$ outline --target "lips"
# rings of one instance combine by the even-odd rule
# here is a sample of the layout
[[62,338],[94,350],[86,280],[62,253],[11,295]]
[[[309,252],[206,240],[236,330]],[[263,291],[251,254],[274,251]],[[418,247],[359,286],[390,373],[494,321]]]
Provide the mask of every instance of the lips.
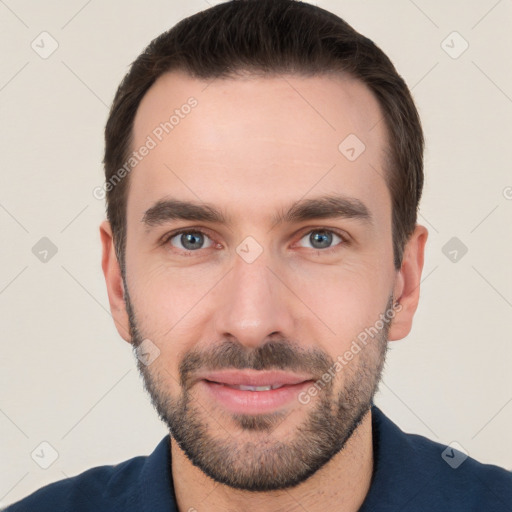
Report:
[[[305,380],[305,376],[287,374],[273,375],[253,375],[245,373],[239,374],[208,376],[212,379],[214,378],[218,381],[203,379],[197,382],[199,393],[205,393],[207,397],[226,410],[240,415],[247,414],[256,414],[271,413],[283,408],[299,407],[298,395],[311,385],[311,381]],[[288,382],[272,390],[272,384],[265,386],[249,386],[242,384],[234,385],[223,383],[219,383],[218,380],[229,380],[256,380],[268,382],[274,381],[274,385],[279,385],[283,380]],[[298,383],[290,384],[299,381]]]
[[228,371],[210,372],[198,376],[199,380],[205,380],[214,383],[222,384],[237,389],[256,391],[262,391],[276,389],[285,386],[295,385],[312,379],[311,375],[291,373],[280,371],[272,371],[226,370]]

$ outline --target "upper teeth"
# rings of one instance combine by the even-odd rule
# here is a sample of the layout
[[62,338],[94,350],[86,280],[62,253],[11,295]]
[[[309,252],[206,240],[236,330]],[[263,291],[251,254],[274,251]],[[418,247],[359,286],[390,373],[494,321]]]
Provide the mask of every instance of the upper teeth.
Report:
[[256,391],[267,391],[272,389],[276,389],[281,387],[284,385],[275,385],[259,386],[237,385],[229,385],[225,384],[229,387],[241,390]]

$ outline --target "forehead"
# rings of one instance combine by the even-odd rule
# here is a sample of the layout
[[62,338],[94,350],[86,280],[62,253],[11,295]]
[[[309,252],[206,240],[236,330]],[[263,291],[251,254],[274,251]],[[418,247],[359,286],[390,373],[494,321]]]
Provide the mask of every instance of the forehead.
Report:
[[134,120],[132,150],[143,154],[131,172],[128,200],[128,213],[135,211],[139,221],[145,210],[157,201],[168,195],[213,203],[247,213],[272,216],[274,207],[290,203],[308,194],[313,195],[337,192],[364,199],[383,213],[390,205],[383,167],[387,138],[379,104],[369,89],[362,83],[348,76],[338,75],[306,77],[287,75],[261,78],[252,76],[204,81],[193,78],[182,72],[170,72],[160,77],[144,96]]

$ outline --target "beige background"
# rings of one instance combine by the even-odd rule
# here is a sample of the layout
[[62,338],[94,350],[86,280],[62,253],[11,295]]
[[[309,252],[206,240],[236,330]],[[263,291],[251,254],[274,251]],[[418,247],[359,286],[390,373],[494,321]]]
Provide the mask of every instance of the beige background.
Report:
[[[111,319],[100,261],[99,225],[105,208],[91,193],[102,181],[103,130],[111,100],[129,65],[149,41],[190,13],[209,7],[204,0],[97,1],[33,2],[2,0],[0,4],[1,67],[0,72],[1,165],[0,214],[2,242],[0,273],[1,346],[0,373],[0,503],[14,502],[45,484],[102,464],[113,464],[137,455],[150,453],[166,432],[143,389],[129,345],[118,336]],[[430,231],[420,305],[413,330],[407,339],[392,344],[377,404],[405,431],[422,434],[445,445],[455,440],[475,458],[512,470],[512,332],[512,164],[512,31],[512,1],[326,0],[317,4],[335,12],[376,43],[388,54],[413,91],[426,133],[426,182],[420,220]],[[30,454],[45,440],[60,456],[46,471],[35,464]],[[43,60],[30,45],[45,30],[58,42],[58,50]],[[48,237],[59,251],[44,264],[31,251],[42,237]],[[469,250],[454,263],[443,252],[444,245],[456,236]],[[463,48],[463,40],[453,35],[441,44],[455,30],[470,46],[457,59],[452,56]]]

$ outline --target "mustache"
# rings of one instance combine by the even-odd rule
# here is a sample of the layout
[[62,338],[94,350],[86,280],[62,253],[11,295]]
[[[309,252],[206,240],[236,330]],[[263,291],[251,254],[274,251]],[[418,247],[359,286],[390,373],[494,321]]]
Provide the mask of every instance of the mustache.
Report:
[[192,351],[185,355],[179,366],[180,384],[184,389],[188,389],[194,381],[194,375],[200,370],[205,371],[215,371],[231,369],[243,370],[247,369],[258,370],[280,370],[311,374],[315,376],[321,376],[334,364],[334,360],[327,354],[317,349],[305,349],[287,340],[271,340],[253,349],[248,349],[238,342],[228,339],[203,351]]

